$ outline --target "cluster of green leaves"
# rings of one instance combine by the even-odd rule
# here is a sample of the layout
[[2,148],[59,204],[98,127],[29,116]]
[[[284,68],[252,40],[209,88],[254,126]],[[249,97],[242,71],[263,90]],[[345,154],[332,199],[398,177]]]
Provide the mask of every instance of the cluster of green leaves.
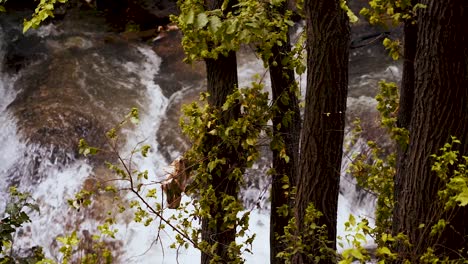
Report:
[[[398,259],[398,254],[392,251],[399,243],[407,246],[411,246],[409,242],[408,237],[401,233],[394,237],[390,232],[379,232],[379,226],[371,226],[366,218],[362,218],[361,221],[357,221],[353,215],[349,215],[349,220],[345,224],[345,232],[349,232],[344,238],[338,237],[341,241],[339,243],[341,247],[345,246],[344,242],[345,242],[352,247],[346,249],[342,252],[339,264],[349,264],[357,262],[364,264],[372,260],[372,258],[377,258],[379,264],[383,264],[394,261]],[[363,246],[368,242],[367,237],[371,237],[375,241],[379,241],[375,252],[372,252]]]
[[447,142],[440,150],[440,154],[433,154],[432,157],[434,161],[432,169],[446,185],[445,188],[441,189],[438,194],[441,200],[445,202],[445,208],[446,210],[454,208],[457,206],[464,206],[468,205],[468,156],[460,156],[459,150],[456,150],[455,146],[461,144],[459,140],[452,136],[451,142]]
[[234,51],[238,50],[241,44],[253,44],[265,51],[265,58],[271,55],[271,47],[276,44],[281,45],[286,38],[289,26],[293,26],[293,22],[289,19],[291,12],[289,11],[284,14],[273,12],[274,9],[284,4],[285,0],[258,1],[246,0],[240,1],[231,8],[227,5],[229,1],[225,1],[221,8],[212,10],[205,10],[204,0],[187,0],[179,2],[181,13],[178,17],[172,17],[184,34],[182,42],[187,56],[186,60],[190,62],[194,60],[206,58],[217,58],[219,54],[227,55],[229,51]]
[[[258,138],[270,117],[269,115],[268,94],[262,91],[264,86],[254,82],[250,88],[238,89],[228,96],[224,105],[219,109],[211,106],[206,102],[208,94],[202,93],[199,104],[195,102],[183,108],[184,116],[181,120],[181,126],[184,132],[193,142],[192,148],[186,152],[184,156],[190,165],[190,173],[193,180],[187,191],[188,193],[197,197],[194,204],[195,210],[189,214],[195,219],[202,217],[210,220],[210,224],[214,225],[218,221],[223,221],[224,228],[228,230],[237,227],[237,234],[238,238],[246,236],[244,243],[240,244],[234,242],[229,246],[231,253],[231,259],[225,261],[232,263],[242,263],[241,250],[250,251],[248,246],[252,244],[254,236],[247,236],[249,212],[242,212],[243,208],[242,203],[237,198],[224,193],[220,196],[215,196],[215,186],[211,185],[214,177],[225,177],[235,182],[237,190],[243,183],[243,171],[245,167],[250,167],[259,156],[257,145]],[[218,244],[209,245],[205,240],[199,244],[204,252],[209,252],[215,261],[218,256],[213,255]],[[241,114],[237,117],[224,122],[222,116],[230,112],[234,108],[241,108]],[[235,153],[238,164],[229,165],[230,169],[226,171],[226,152]],[[211,215],[211,209],[216,207],[221,204],[223,212],[219,215]],[[192,234],[192,237],[199,237],[199,234]],[[214,147],[210,142],[218,142]],[[223,219],[217,219],[222,215]]]
[[358,22],[358,18],[354,13],[349,7],[346,0],[340,0],[340,6],[346,13],[351,23],[354,23]]
[[[45,258],[42,247],[36,245],[30,249],[26,255],[18,255],[13,247],[14,243],[14,234],[26,223],[32,222],[29,216],[32,212],[39,212],[39,207],[32,199],[30,194],[26,192],[19,192],[16,187],[10,187],[9,196],[10,194],[10,200],[7,204],[4,212],[4,216],[0,222],[0,263],[4,264],[19,263],[60,264],[75,263],[87,264],[108,263],[112,263],[112,257],[111,251],[107,246],[105,241],[106,237],[113,237],[117,231],[109,228],[114,223],[112,218],[106,219],[102,225],[98,226],[99,234],[93,235],[91,243],[92,252],[80,252],[83,248],[83,243],[77,235],[76,231],[72,232],[69,236],[57,237],[57,242],[63,245],[58,250],[62,257],[58,262],[51,259]],[[90,246],[90,241],[86,242],[88,249]],[[77,199],[82,200],[81,196]]]
[[[177,213],[171,215],[166,217],[163,215],[165,208],[163,201],[159,198],[164,198],[164,193],[160,194],[160,189],[161,182],[148,181],[148,170],[140,171],[134,161],[138,154],[141,158],[146,158],[150,153],[150,146],[139,143],[131,150],[128,157],[122,156],[119,152],[120,137],[121,131],[127,124],[137,124],[139,121],[139,114],[138,109],[132,108],[122,121],[106,133],[106,137],[108,141],[108,145],[106,149],[101,149],[90,146],[83,140],[80,140],[79,147],[80,153],[84,155],[94,155],[104,152],[110,152],[116,158],[115,162],[106,162],[107,167],[115,176],[116,178],[106,179],[101,183],[99,181],[94,190],[83,190],[76,194],[74,198],[68,201],[71,207],[78,209],[91,206],[93,202],[99,201],[99,194],[111,195],[118,210],[117,214],[109,212],[104,224],[98,227],[101,233],[106,236],[112,238],[119,231],[112,228],[118,214],[123,214],[129,211],[133,216],[133,221],[148,226],[156,220],[159,222],[155,234],[155,240],[160,239],[159,235],[160,231],[168,227],[176,231],[175,242],[169,247],[176,248],[192,246],[208,253],[199,243],[199,228],[193,218],[199,218],[199,216],[190,218],[191,210],[186,208],[193,207],[192,202],[183,203],[178,209]],[[108,251],[103,248],[100,252],[107,253],[98,255],[96,259],[105,260],[112,258],[112,252]],[[134,194],[134,199],[128,200],[121,197],[121,190],[125,190],[130,194]],[[109,182],[115,182],[116,184],[109,184]]]
[[385,38],[383,41],[383,45],[385,48],[389,53],[393,60],[398,60],[401,56],[401,43],[398,39],[394,40],[392,40],[389,38]]
[[[451,137],[449,142],[445,143],[439,150],[439,152],[431,155],[432,161],[432,171],[438,176],[441,181],[441,186],[438,192],[439,199],[430,206],[435,207],[436,214],[432,216],[431,224],[421,223],[419,227],[428,236],[420,239],[429,239],[433,241],[433,246],[428,247],[421,256],[417,256],[420,263],[468,263],[468,258],[465,258],[468,254],[467,248],[460,249],[457,253],[459,257],[458,259],[441,254],[437,252],[440,247],[438,242],[444,231],[451,228],[450,222],[452,222],[453,214],[458,208],[468,205],[468,173],[467,169],[468,163],[468,156],[461,156],[457,146],[461,144],[461,141],[454,137]],[[417,243],[417,240],[412,243]]]
[[414,3],[414,0],[370,0],[369,3],[370,8],[363,8],[360,12],[360,14],[367,18],[371,24],[375,25],[378,24],[385,24],[390,21],[393,25],[397,25],[403,22],[409,21],[413,23],[416,16],[417,10],[421,8],[425,8],[425,5],[418,3]]
[[302,254],[306,257],[305,261],[308,263],[319,263],[323,260],[327,260],[335,258],[336,254],[335,250],[334,250],[328,246],[329,244],[326,225],[317,225],[318,220],[324,215],[313,206],[312,202],[306,209],[304,220],[301,230],[298,230],[298,226],[295,217],[291,217],[288,223],[284,230],[284,234],[279,238],[286,247],[284,251],[278,253],[278,257],[284,260],[284,263],[289,264],[294,263],[293,258],[298,254]]
[[[384,147],[377,142],[373,141],[367,141],[368,151],[359,154],[353,157],[353,162],[349,168],[349,172],[355,177],[357,184],[368,192],[376,197],[375,225],[370,227],[369,222],[365,217],[358,222],[352,214],[345,224],[345,231],[352,233],[345,235],[345,241],[352,247],[343,251],[340,264],[351,263],[358,260],[361,264],[369,261],[372,255],[363,245],[367,242],[366,236],[371,237],[377,244],[375,255],[378,259],[378,264],[396,260],[399,256],[391,250],[398,244],[410,246],[408,239],[405,235],[401,233],[396,236],[392,236],[392,218],[394,206],[394,179],[396,172],[396,153],[386,151]],[[379,81],[380,93],[375,97],[378,103],[377,107],[380,117],[380,125],[387,130],[388,134],[395,144],[399,144],[402,148],[406,147],[409,141],[409,134],[407,130],[397,126],[397,115],[399,99],[398,88],[395,83]],[[354,133],[353,138],[359,137],[363,131],[359,119],[354,122]]]
[[340,245],[343,249],[345,245],[344,243],[345,241],[347,245],[351,245],[351,247],[344,250],[341,255],[342,258],[339,262],[339,264],[350,264],[357,260],[361,262],[361,263],[369,261],[371,259],[370,254],[367,249],[363,246],[367,243],[366,235],[370,235],[373,233],[373,229],[369,225],[368,220],[364,218],[358,223],[353,215],[350,215],[348,220],[345,224],[345,232],[349,232],[343,237],[337,237],[339,246]]
[[[37,264],[67,264],[71,263],[88,264],[110,264],[113,260],[112,251],[106,243],[106,237],[114,238],[115,230],[109,230],[109,221],[113,220],[106,220],[103,225],[98,226],[99,233],[92,235],[92,241],[85,241],[85,239],[78,236],[76,231],[74,231],[70,234],[65,236],[60,236],[56,238],[57,242],[61,245],[58,250],[61,255],[61,259],[57,261],[50,259],[43,259],[37,262]],[[84,244],[86,244],[87,249],[85,250]]]
[[[382,25],[386,26],[391,25],[396,26],[402,23],[416,23],[417,10],[425,7],[426,6],[413,0],[369,0],[369,8],[364,8],[359,12],[373,25]],[[401,42],[398,40],[393,40],[386,37],[383,42],[384,47],[388,50],[391,56],[394,60],[398,60],[401,56]]]
[[[374,141],[367,141],[368,151],[355,156],[353,162],[349,168],[349,172],[356,178],[358,185],[373,194],[377,199],[376,205],[375,222],[376,226],[373,231],[376,238],[376,242],[379,243],[379,238],[382,234],[390,232],[392,225],[391,221],[394,207],[394,178],[396,171],[396,153],[390,153],[386,154],[383,147]],[[396,120],[399,99],[398,88],[395,83],[389,83],[382,81],[380,83],[380,93],[375,97],[378,102],[377,109],[380,114],[380,123],[382,127],[386,128],[391,138],[398,144],[405,148],[408,143],[408,132],[406,129],[397,127]],[[358,135],[363,131],[359,122],[355,122],[355,134]]]
[[36,262],[44,258],[44,254],[42,252],[42,248],[38,247],[32,247],[32,255],[23,258],[16,256],[13,248],[14,236],[17,231],[26,223],[32,222],[28,214],[35,211],[39,213],[39,206],[32,200],[30,193],[17,191],[19,190],[15,187],[10,187],[9,192],[10,200],[6,205],[5,210],[3,213],[3,217],[0,222],[0,263],[15,263],[18,261],[24,261],[28,263]]
[[33,14],[31,19],[27,20],[27,19],[24,20],[23,25],[23,33],[24,33],[30,29],[30,28],[37,29],[43,21],[50,17],[54,18],[54,13],[53,13],[55,5],[57,2],[62,4],[67,2],[67,0],[40,0],[40,1]]

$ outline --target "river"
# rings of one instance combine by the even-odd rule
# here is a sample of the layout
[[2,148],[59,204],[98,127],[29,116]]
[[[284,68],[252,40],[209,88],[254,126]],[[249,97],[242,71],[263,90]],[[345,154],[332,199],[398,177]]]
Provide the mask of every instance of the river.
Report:
[[[39,205],[42,212],[31,214],[32,223],[25,225],[15,238],[15,246],[25,248],[40,245],[44,247],[48,257],[59,259],[55,238],[76,230],[83,236],[93,232],[107,210],[114,210],[108,198],[102,197],[92,209],[78,211],[70,207],[67,201],[84,186],[92,185],[107,174],[102,161],[112,159],[112,155],[96,159],[83,157],[77,154],[77,139],[82,138],[97,146],[105,146],[104,132],[117,123],[134,106],[140,109],[140,125],[124,129],[118,151],[125,156],[141,141],[152,146],[148,159],[134,158],[139,170],[148,170],[150,180],[155,181],[164,178],[168,164],[188,146],[177,128],[180,104],[197,98],[196,94],[204,88],[203,70],[184,66],[166,53],[164,41],[176,42],[178,38],[148,42],[132,42],[109,30],[100,17],[85,17],[71,14],[63,21],[47,25],[23,35],[20,27],[21,15],[0,17],[0,164],[0,210],[7,204],[7,188],[14,184],[22,191],[28,191]],[[159,240],[155,241],[158,220],[148,227],[132,223],[131,217],[125,216],[115,225],[119,230],[116,242],[109,243],[118,254],[118,263],[192,263],[199,258],[199,253],[193,249],[177,251],[168,247],[174,241],[174,233],[170,230],[163,231]],[[358,117],[374,120],[376,85],[379,79],[399,80],[401,66],[386,59],[382,49],[371,46],[352,51],[350,63],[350,91],[348,101],[348,122]],[[269,182],[267,175],[259,175],[242,193],[248,209],[252,210],[251,232],[258,234],[253,246],[253,255],[245,254],[247,263],[267,263],[269,258],[268,243],[269,224],[267,190]],[[365,139],[362,139],[345,151],[339,200],[338,234],[345,235],[343,224],[351,213],[372,218],[374,207],[373,198],[361,193],[346,171],[353,154],[366,150]],[[247,85],[254,74],[262,75],[265,71],[261,63],[247,50],[239,55],[239,74],[242,85]],[[298,76],[301,86],[305,88],[305,76]],[[255,166],[256,173],[265,171],[265,167]],[[260,208],[255,207],[260,196]],[[125,199],[135,199],[130,194]]]

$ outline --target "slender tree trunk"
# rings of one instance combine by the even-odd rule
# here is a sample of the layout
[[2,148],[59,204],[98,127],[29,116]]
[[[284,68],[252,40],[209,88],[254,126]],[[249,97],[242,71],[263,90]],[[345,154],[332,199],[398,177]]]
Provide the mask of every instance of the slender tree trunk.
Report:
[[[287,64],[287,59],[288,55],[291,51],[290,39],[288,37],[286,42],[280,46],[276,45],[272,48],[273,55],[269,62],[270,75],[272,90],[272,98],[274,103],[275,113],[273,120],[273,134],[274,140],[282,141],[286,150],[285,154],[289,157],[289,162],[281,157],[281,149],[273,148],[273,167],[275,171],[272,177],[271,204],[270,231],[270,263],[282,264],[285,261],[276,257],[278,253],[284,251],[285,246],[277,237],[284,235],[284,227],[288,225],[292,206],[291,192],[291,188],[285,189],[283,187],[286,183],[291,187],[295,186],[297,172],[299,151],[300,119],[299,104],[296,92],[297,88],[294,77],[294,72]],[[284,212],[276,210],[284,206],[288,206],[287,216]],[[284,15],[286,9],[285,3],[281,11]]]
[[[438,200],[437,192],[441,186],[441,182],[435,173],[431,171],[432,160],[430,155],[436,153],[445,143],[450,141],[450,136],[456,136],[462,143],[459,149],[462,155],[468,155],[468,26],[468,2],[464,0],[451,0],[441,1],[427,0],[421,2],[428,7],[420,10],[418,16],[418,26],[417,51],[415,59],[415,80],[414,103],[410,124],[410,143],[408,147],[406,166],[397,169],[397,179],[403,180],[399,185],[401,189],[397,198],[398,208],[393,216],[396,222],[395,231],[407,234],[414,247],[410,248],[399,247],[399,255],[418,263],[418,257],[429,247],[433,247],[437,254],[444,254],[452,258],[459,258],[458,250],[467,246],[468,226],[466,220],[468,216],[468,207],[461,207],[456,210],[442,214],[443,206]],[[429,235],[430,229],[440,218],[451,219],[450,224],[445,230],[441,237],[434,238]],[[425,228],[418,228],[420,224],[425,224]]]
[[[297,182],[296,219],[299,234],[303,233],[303,224],[307,207],[312,203],[318,211],[323,213],[317,224],[326,225],[328,233],[328,247],[336,249],[337,208],[344,132],[348,77],[349,39],[350,35],[349,26],[349,20],[345,12],[341,9],[339,0],[306,0],[304,4],[307,22],[307,50],[308,54],[307,63],[307,90],[305,102],[304,121],[301,137],[300,166],[299,178]],[[295,263],[313,263],[313,259],[308,259],[307,254],[318,256],[321,252],[306,252],[306,254],[300,254],[295,258]],[[328,256],[322,263],[335,263],[337,259],[333,256]]]
[[[231,259],[228,255],[230,244],[235,241],[236,227],[227,227],[224,218],[224,210],[222,204],[222,198],[228,195],[237,199],[238,183],[234,180],[227,178],[233,169],[241,165],[238,161],[238,156],[234,149],[227,149],[218,155],[218,158],[225,158],[227,162],[222,169],[223,173],[219,175],[212,175],[211,183],[215,192],[216,201],[212,201],[210,212],[211,218],[202,218],[202,240],[207,242],[211,245],[218,244],[215,252],[211,255],[203,251],[201,255],[201,264],[209,264],[213,255],[218,256],[227,262]],[[236,53],[231,51],[227,57],[220,55],[217,60],[211,59],[206,59],[207,85],[207,90],[210,95],[208,101],[211,106],[220,109],[226,100],[227,96],[234,91],[238,83]],[[226,124],[231,119],[239,117],[240,108],[234,108],[223,116],[221,122]],[[214,147],[219,145],[220,139],[216,136],[211,136],[207,143]]]
[[417,31],[417,24],[412,24],[411,22],[407,22],[404,26],[404,46],[403,71],[401,87],[400,92],[400,99],[398,115],[398,126],[404,128],[409,129],[409,125],[410,123],[412,110],[414,95],[414,61],[416,53]]
[[[222,169],[223,173],[211,175],[211,184],[214,190],[216,201],[211,201],[210,214],[210,218],[202,218],[202,240],[210,245],[217,244],[216,250],[210,255],[203,251],[201,255],[201,264],[208,264],[213,260],[213,256],[219,256],[222,261],[227,263],[237,256],[230,256],[230,243],[235,242],[236,232],[236,226],[232,227],[227,226],[224,219],[225,211],[222,205],[223,197],[230,196],[237,199],[238,191],[238,182],[228,177],[235,167],[243,166],[239,162],[238,155],[235,149],[227,148],[220,152],[217,158],[222,158],[226,159],[226,164],[222,165]],[[211,106],[220,109],[225,102],[228,95],[231,94],[238,86],[237,63],[236,54],[234,50],[224,57],[221,53],[217,59],[205,59],[207,78],[207,90],[210,95],[208,102]],[[235,107],[229,111],[225,112],[220,121],[223,124],[228,124],[229,120],[238,118],[240,111],[240,107]],[[222,0],[205,0],[206,10],[220,9],[224,1]],[[217,136],[210,136],[208,143],[211,147],[219,146],[220,140]],[[235,1],[230,1],[228,8],[231,8]]]

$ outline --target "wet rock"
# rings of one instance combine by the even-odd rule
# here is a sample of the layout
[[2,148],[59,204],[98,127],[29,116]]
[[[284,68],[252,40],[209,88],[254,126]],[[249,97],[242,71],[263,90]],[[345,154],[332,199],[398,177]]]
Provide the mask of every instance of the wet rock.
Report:
[[195,62],[192,64],[188,64],[183,61],[186,56],[181,45],[182,37],[181,31],[174,31],[162,32],[160,38],[153,42],[153,49],[157,55],[161,57],[162,61],[160,73],[155,80],[161,87],[165,96],[169,97],[174,93],[183,89],[183,87],[192,86],[197,86],[199,82],[205,78],[206,72],[204,63],[200,61]]
[[[91,109],[87,109],[86,102],[86,95],[81,93],[79,87],[72,83],[65,82],[65,79],[73,80],[72,76],[67,76],[60,79],[50,71],[58,71],[58,67],[63,65],[55,65],[53,63],[47,67],[41,63],[36,69],[43,68],[47,70],[33,73],[29,72],[24,74],[17,82],[17,85],[23,89],[9,107],[14,112],[18,119],[18,126],[21,131],[23,136],[28,142],[42,146],[54,146],[55,152],[63,154],[62,158],[55,155],[50,156],[51,159],[57,159],[63,163],[66,163],[66,153],[78,154],[77,148],[79,139],[83,138],[89,142],[92,146],[103,146],[105,143],[104,135],[105,129],[109,124],[101,122],[99,118],[93,114]],[[67,68],[64,64],[62,68]]]
[[166,110],[164,117],[156,134],[157,140],[159,142],[158,149],[165,157],[168,162],[172,161],[182,152],[188,149],[189,143],[187,139],[183,136],[179,123],[182,105],[190,103],[193,101],[198,100],[200,91],[205,90],[205,67],[203,61],[195,62],[191,65],[183,62],[185,55],[181,44],[182,34],[178,31],[163,32],[163,36],[153,43],[153,49],[162,59],[161,69],[159,74],[155,78],[155,82],[158,83],[166,97],[170,98],[169,104]]
[[170,98],[170,101],[158,130],[156,132],[156,136],[158,143],[158,150],[165,158],[167,162],[170,162],[180,155],[190,147],[190,143],[188,139],[183,136],[179,121],[182,115],[181,109],[183,104],[188,104],[199,99],[200,87],[187,87],[187,88],[176,93]]
[[[48,148],[52,146],[52,154],[49,158],[65,165],[69,159],[74,159],[78,153],[78,142],[82,137],[92,146],[101,147],[106,144],[105,132],[119,123],[131,108],[141,106],[142,100],[142,94],[146,89],[140,81],[139,72],[143,70],[140,65],[145,59],[136,47],[132,47],[130,43],[120,42],[108,43],[103,40],[104,33],[89,33],[85,35],[72,35],[62,34],[41,38],[33,37],[37,42],[28,41],[32,50],[42,49],[43,53],[39,58],[32,58],[27,63],[21,65],[22,70],[14,86],[19,92],[15,99],[9,106],[10,111],[14,113],[18,120],[18,128],[27,142]],[[15,57],[21,55],[22,49],[10,50],[9,56]],[[111,159],[108,155],[102,155],[92,161],[98,162]]]

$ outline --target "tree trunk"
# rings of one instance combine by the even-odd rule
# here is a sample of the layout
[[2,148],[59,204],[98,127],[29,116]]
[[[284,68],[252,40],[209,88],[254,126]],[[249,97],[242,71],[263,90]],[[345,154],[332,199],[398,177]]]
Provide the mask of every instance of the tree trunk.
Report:
[[401,87],[400,92],[400,99],[398,115],[398,126],[404,128],[409,129],[409,125],[411,118],[412,109],[414,96],[414,61],[416,53],[417,31],[417,24],[413,24],[410,22],[406,22],[404,25],[404,47],[403,70]]
[[[464,207],[442,214],[443,206],[438,200],[437,192],[441,186],[441,182],[435,173],[431,171],[432,160],[430,155],[438,152],[445,143],[450,141],[450,136],[456,136],[462,143],[459,149],[462,155],[468,155],[468,26],[468,1],[462,0],[434,1],[427,0],[422,2],[428,7],[419,10],[418,19],[418,26],[417,51],[415,59],[415,80],[414,103],[410,126],[410,143],[408,147],[407,161],[405,166],[397,170],[397,178],[403,182],[399,185],[402,189],[397,197],[398,208],[395,212],[394,217],[396,223],[395,230],[407,234],[414,247],[410,248],[399,247],[399,255],[418,263],[418,258],[428,247],[432,247],[436,250],[436,254],[443,254],[453,258],[459,258],[458,250],[467,246],[468,228],[466,220],[468,216],[468,207]],[[441,218],[448,219],[449,215],[453,216],[448,227],[439,238],[429,236],[430,228]],[[425,228],[418,228],[420,224],[425,224]]]
[[[227,177],[235,167],[240,166],[238,161],[238,156],[235,150],[227,149],[219,154],[217,158],[225,158],[227,162],[222,169],[223,173],[219,175],[215,174],[211,175],[211,183],[215,192],[216,201],[211,201],[210,215],[212,219],[206,218],[202,218],[202,240],[207,242],[211,245],[218,244],[216,250],[212,255],[202,251],[201,258],[201,264],[209,264],[213,256],[220,256],[224,260],[229,261],[228,253],[230,244],[235,241],[236,228],[230,228],[226,227],[224,217],[222,203],[222,197],[228,195],[237,198],[238,182]],[[207,90],[210,95],[208,99],[209,104],[213,107],[221,109],[228,95],[234,91],[238,84],[236,53],[231,51],[227,57],[219,55],[218,59],[206,59],[207,85]],[[240,109],[236,108],[223,115],[221,122],[225,124],[231,119],[238,117]],[[214,147],[220,144],[220,139],[216,136],[210,136],[207,143]]]
[[[211,183],[215,193],[216,201],[211,201],[210,214],[211,219],[207,218],[202,218],[202,240],[210,245],[218,244],[212,255],[205,252],[201,252],[201,264],[209,264],[213,259],[213,255],[221,258],[224,262],[228,262],[238,256],[230,256],[229,252],[230,243],[235,242],[236,232],[236,227],[227,227],[225,223],[222,199],[227,195],[237,199],[238,191],[238,182],[228,177],[234,168],[240,166],[237,153],[234,149],[228,148],[221,151],[217,158],[225,158],[226,162],[221,169],[223,173],[211,175]],[[207,78],[207,90],[210,95],[208,102],[211,106],[220,109],[225,102],[228,95],[231,94],[238,85],[237,64],[236,53],[232,51],[226,56],[221,55],[216,59],[205,59]],[[240,113],[240,107],[236,107],[224,113],[220,122],[225,125],[232,119],[237,118]],[[224,1],[222,0],[205,0],[206,10],[220,9]],[[208,144],[214,147],[219,145],[220,139],[216,136],[209,136]],[[230,9],[235,1],[230,1],[228,8]]]
[[[288,37],[286,42],[280,46],[276,45],[272,48],[273,55],[269,62],[269,66],[272,91],[272,99],[274,103],[275,114],[272,121],[273,125],[273,140],[281,141],[285,145],[286,154],[289,158],[288,163],[281,155],[281,149],[273,148],[273,168],[275,171],[272,177],[271,204],[270,231],[270,263],[282,264],[285,261],[276,257],[278,253],[284,251],[285,245],[277,238],[284,235],[284,227],[288,225],[292,206],[291,192],[291,188],[295,186],[297,171],[299,151],[300,119],[299,104],[296,92],[297,88],[294,77],[294,71],[288,68],[286,59],[291,51],[290,39]],[[289,206],[288,215],[280,212],[277,209],[283,206]],[[289,183],[290,189],[284,189],[283,186]],[[286,9],[284,6],[282,13],[285,13]],[[283,178],[287,177],[287,183]]]
[[[307,207],[312,203],[323,215],[316,224],[320,226],[326,224],[328,239],[326,245],[332,249],[336,249],[336,238],[337,210],[344,131],[348,78],[349,36],[349,19],[340,6],[340,0],[306,0],[304,4],[307,22],[307,50],[308,54],[307,63],[307,87],[304,116],[304,122],[301,137],[301,144],[299,174],[297,185],[296,210],[296,220],[299,234],[303,233],[304,227],[303,223]],[[306,255],[321,255],[319,251],[296,255],[295,263],[312,263],[314,259],[309,259]],[[335,263],[337,259],[333,256],[328,256],[319,263]]]

